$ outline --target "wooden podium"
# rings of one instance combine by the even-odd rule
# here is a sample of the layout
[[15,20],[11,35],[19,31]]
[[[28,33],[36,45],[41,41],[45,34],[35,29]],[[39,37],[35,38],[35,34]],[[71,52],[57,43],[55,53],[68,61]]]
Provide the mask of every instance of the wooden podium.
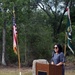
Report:
[[57,66],[49,64],[46,64],[36,63],[36,75],[62,75],[62,66]]

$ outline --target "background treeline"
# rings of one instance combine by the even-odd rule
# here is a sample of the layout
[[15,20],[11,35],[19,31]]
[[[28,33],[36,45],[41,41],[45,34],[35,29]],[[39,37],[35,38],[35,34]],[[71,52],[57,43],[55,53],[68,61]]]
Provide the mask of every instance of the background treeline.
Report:
[[[4,58],[5,62],[7,65],[12,64],[16,64],[18,63],[17,56],[13,51],[13,34],[12,30],[13,23],[12,25],[13,9],[13,5],[15,8],[16,20],[18,35],[19,48],[21,57],[21,63],[27,66],[28,66],[32,65],[32,61],[35,59],[47,59],[49,61],[51,57],[51,54],[53,49],[53,45],[56,43],[60,43],[63,47],[64,50],[65,38],[65,34],[67,22],[66,12],[66,8],[68,5],[69,3],[71,11],[70,14],[71,14],[72,30],[72,43],[75,51],[75,46],[74,48],[75,42],[75,18],[75,1],[73,0],[0,0],[0,62],[2,65],[2,53],[3,51],[5,55]],[[67,55],[71,55],[71,51],[67,48]],[[4,43],[3,40],[4,36],[2,35],[5,35],[5,48],[3,44]],[[5,33],[3,33],[3,30],[5,30]],[[67,40],[66,43],[67,45]]]

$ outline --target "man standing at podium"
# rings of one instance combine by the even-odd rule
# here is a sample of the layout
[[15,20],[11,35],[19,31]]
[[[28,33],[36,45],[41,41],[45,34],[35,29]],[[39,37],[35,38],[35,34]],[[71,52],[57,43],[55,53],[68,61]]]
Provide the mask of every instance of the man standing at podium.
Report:
[[62,48],[60,44],[56,44],[55,46],[54,44],[54,52],[51,60],[51,64],[54,65],[58,66],[62,65],[62,75],[64,75],[64,65],[65,59],[63,51],[62,53]]

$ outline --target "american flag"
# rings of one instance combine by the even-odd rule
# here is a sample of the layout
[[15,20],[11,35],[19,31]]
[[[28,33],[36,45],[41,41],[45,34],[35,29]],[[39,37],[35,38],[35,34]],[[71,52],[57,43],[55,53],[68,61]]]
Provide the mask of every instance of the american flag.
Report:
[[14,53],[18,54],[17,53],[17,29],[15,21],[15,11],[13,9],[13,47]]

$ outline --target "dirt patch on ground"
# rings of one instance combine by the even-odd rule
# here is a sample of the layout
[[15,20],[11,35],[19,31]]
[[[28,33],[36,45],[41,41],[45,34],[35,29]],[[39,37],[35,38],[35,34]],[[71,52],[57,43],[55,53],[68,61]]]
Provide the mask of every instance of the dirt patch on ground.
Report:
[[65,69],[68,70],[75,70],[75,64],[73,63],[69,63],[68,61],[65,65]]

